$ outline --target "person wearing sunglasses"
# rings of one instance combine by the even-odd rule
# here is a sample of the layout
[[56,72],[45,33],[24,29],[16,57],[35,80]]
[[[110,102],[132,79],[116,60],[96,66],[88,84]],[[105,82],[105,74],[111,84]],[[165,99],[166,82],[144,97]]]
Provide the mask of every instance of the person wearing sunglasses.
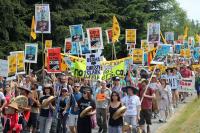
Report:
[[[84,89],[82,98],[77,102],[78,104],[79,109],[80,111],[78,117],[77,128],[77,132],[80,133],[92,133],[91,120],[90,116],[94,115],[95,113],[96,115],[96,105],[94,100],[92,100],[91,92],[91,88],[89,87],[88,87]],[[81,112],[87,108],[87,107],[91,106],[92,108],[91,112],[88,112],[87,114],[82,117],[80,117]]]

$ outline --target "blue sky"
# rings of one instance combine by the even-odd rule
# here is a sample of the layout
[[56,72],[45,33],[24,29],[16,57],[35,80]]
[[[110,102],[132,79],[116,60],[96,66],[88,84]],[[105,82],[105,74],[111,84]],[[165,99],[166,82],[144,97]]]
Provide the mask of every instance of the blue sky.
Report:
[[177,0],[181,7],[186,11],[189,18],[190,19],[199,20],[200,22],[200,0]]

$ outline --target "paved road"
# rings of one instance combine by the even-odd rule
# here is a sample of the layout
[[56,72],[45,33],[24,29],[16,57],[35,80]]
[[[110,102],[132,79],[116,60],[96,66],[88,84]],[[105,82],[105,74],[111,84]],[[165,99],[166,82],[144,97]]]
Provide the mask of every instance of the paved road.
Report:
[[[152,133],[156,133],[157,129],[163,126],[165,123],[160,123],[159,124],[158,119],[154,119],[153,118],[152,123],[151,129]],[[185,104],[181,103],[180,103],[178,107],[179,108],[175,108],[175,114],[181,110],[186,104],[184,103]],[[194,96],[191,96],[186,99],[186,103],[189,102],[191,102],[194,98]],[[92,133],[98,133],[98,128],[94,129],[93,129]],[[0,123],[0,133],[2,133],[2,126]],[[174,115],[170,118],[171,119]]]

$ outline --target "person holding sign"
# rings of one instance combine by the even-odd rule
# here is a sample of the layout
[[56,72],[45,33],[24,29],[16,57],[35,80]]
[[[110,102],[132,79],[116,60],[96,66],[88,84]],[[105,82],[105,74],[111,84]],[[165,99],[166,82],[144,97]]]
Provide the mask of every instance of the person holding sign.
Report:
[[110,100],[111,90],[106,87],[106,81],[102,81],[101,84],[102,87],[101,88],[97,93],[96,96],[97,114],[97,123],[99,127],[99,132],[107,133],[107,108]]

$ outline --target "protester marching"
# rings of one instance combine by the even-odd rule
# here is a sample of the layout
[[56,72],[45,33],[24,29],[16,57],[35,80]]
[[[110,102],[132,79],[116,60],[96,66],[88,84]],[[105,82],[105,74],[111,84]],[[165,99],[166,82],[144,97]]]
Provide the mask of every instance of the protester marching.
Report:
[[167,123],[170,117],[174,115],[175,109],[179,107],[180,103],[184,103],[186,98],[197,92],[197,98],[200,98],[200,84],[199,45],[195,45],[194,38],[187,36],[187,26],[185,29],[183,41],[179,38],[175,41],[174,32],[166,32],[164,37],[161,31],[160,23],[154,22],[147,24],[147,38],[141,41],[140,48],[136,46],[136,41],[137,29],[125,29],[125,42],[127,46],[128,56],[117,60],[115,45],[120,36],[120,24],[114,15],[112,29],[106,29],[107,42],[113,47],[110,53],[113,59],[108,61],[103,55],[102,52],[104,46],[102,27],[92,27],[84,29],[82,24],[69,26],[70,32],[70,38],[65,38],[64,50],[60,47],[53,47],[52,40],[44,40],[43,35],[51,33],[51,28],[50,9],[49,4],[35,4],[35,18],[33,17],[31,29],[31,36],[34,40],[37,34],[42,34],[42,55],[43,67],[39,70],[35,70],[30,64],[38,64],[38,52],[39,47],[37,43],[26,43],[24,47],[24,51],[11,51],[6,60],[0,59],[0,108],[2,129],[2,133],[96,133],[154,133],[151,127],[153,123],[151,119],[157,119],[159,123]]

